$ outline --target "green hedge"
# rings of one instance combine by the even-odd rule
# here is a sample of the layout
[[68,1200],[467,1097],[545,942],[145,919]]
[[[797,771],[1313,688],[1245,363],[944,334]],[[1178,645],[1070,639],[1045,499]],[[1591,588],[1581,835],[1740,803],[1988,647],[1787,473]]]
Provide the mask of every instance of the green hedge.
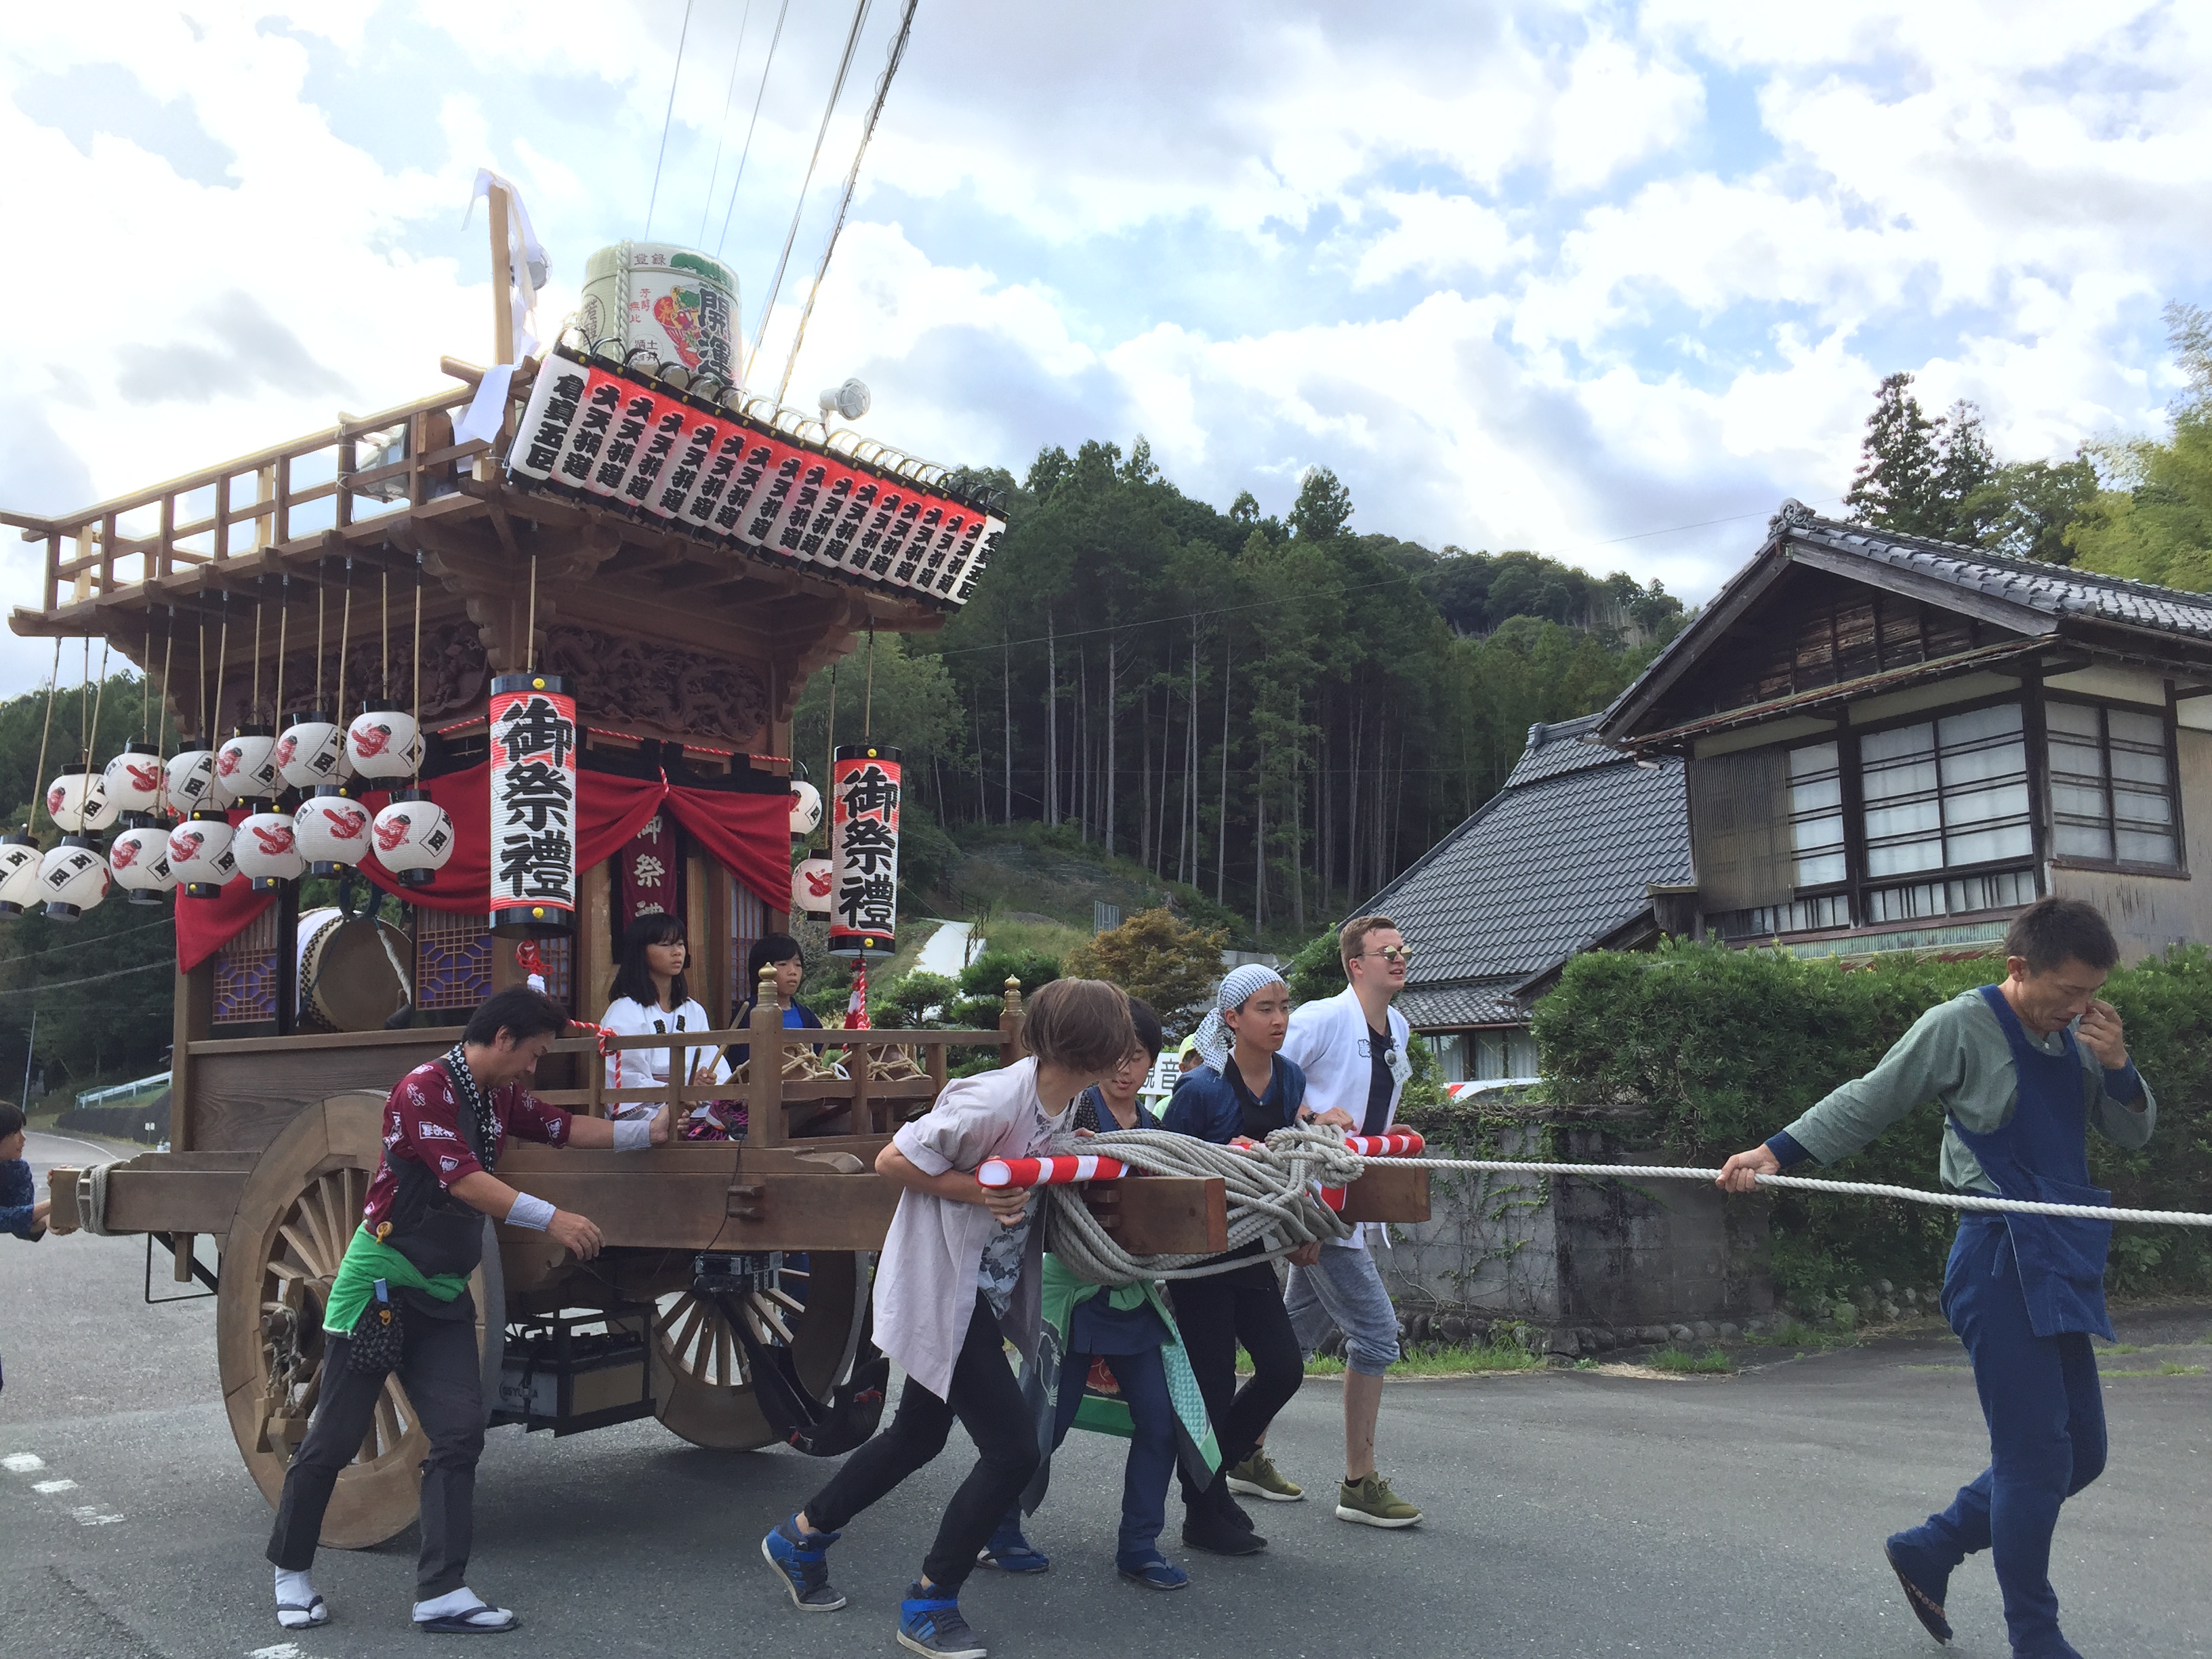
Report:
[[[1651,952],[1593,953],[1573,959],[1533,1018],[1547,1097],[1564,1103],[1646,1105],[1652,1146],[1686,1162],[1713,1164],[1783,1127],[1837,1085],[1867,1071],[1925,1008],[2002,975],[1994,957],[1949,962],[1906,958],[1850,969],[1778,952],[1674,940]],[[2131,1052],[2160,1101],[2160,1126],[2148,1150],[2129,1154],[2092,1135],[2092,1176],[2124,1206],[2203,1211],[2212,1194],[2212,955],[2188,945],[2112,975],[2104,992],[2125,1021]],[[1775,1278],[1794,1304],[1814,1307],[1878,1278],[1923,1287],[1938,1284],[1954,1224],[1950,1213],[1916,1206],[1776,1194],[1772,1212]],[[2196,1230],[2123,1227],[2115,1234],[2114,1286],[2130,1292],[2212,1288],[2212,1245]],[[1911,1115],[1855,1157],[1821,1173],[1923,1187],[1935,1183],[1943,1118],[1932,1106]]]

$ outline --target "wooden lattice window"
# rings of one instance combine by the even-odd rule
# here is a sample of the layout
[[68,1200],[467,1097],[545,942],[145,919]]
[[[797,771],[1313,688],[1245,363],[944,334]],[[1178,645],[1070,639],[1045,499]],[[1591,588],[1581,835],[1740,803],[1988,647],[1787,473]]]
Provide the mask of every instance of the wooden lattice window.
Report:
[[422,1012],[472,1010],[490,994],[493,941],[485,915],[456,914],[427,908],[418,908],[416,975],[416,1006]]
[[278,969],[276,906],[271,905],[217,951],[214,959],[212,1024],[218,1026],[270,1024],[276,1019]]

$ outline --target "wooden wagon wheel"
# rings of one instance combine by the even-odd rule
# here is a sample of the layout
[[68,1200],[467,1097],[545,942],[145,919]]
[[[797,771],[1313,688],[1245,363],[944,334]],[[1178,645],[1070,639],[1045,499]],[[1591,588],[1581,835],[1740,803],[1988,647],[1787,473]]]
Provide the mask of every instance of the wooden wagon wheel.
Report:
[[[658,1297],[652,1364],[656,1414],[666,1428],[697,1445],[722,1449],[750,1449],[778,1439],[756,1401],[744,1351],[714,1304],[688,1291]],[[799,1374],[811,1393],[824,1397],[850,1357],[863,1291],[859,1256],[851,1253],[817,1252],[787,1255],[778,1286],[741,1298],[756,1339],[791,1347]]]
[[[355,1230],[380,1153],[381,1095],[354,1091],[302,1109],[265,1150],[247,1176],[222,1254],[217,1311],[219,1373],[232,1428],[249,1471],[272,1506],[277,1502],[292,1451],[318,1397],[323,1358],[322,1309],[340,1260]],[[428,1439],[398,1378],[389,1376],[371,1429],[356,1460],[340,1473],[320,1534],[323,1547],[368,1547],[394,1536],[416,1518]],[[495,1264],[489,1284],[483,1268],[471,1279],[480,1342],[495,1364],[506,1311]]]

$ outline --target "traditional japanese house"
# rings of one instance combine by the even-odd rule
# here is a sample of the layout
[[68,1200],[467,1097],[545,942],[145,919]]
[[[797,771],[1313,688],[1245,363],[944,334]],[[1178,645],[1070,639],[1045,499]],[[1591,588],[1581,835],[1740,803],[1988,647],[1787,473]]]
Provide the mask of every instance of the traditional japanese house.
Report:
[[2212,855],[2212,598],[1827,520],[1791,500],[1771,519],[1765,544],[1596,724],[1595,735],[1642,759],[1685,767],[1695,887],[1684,923],[1733,942],[1773,941],[1803,955],[1979,947],[2000,939],[2012,915],[2045,894],[2087,899],[2106,911],[2130,958],[2212,935],[2212,889],[2196,878]]

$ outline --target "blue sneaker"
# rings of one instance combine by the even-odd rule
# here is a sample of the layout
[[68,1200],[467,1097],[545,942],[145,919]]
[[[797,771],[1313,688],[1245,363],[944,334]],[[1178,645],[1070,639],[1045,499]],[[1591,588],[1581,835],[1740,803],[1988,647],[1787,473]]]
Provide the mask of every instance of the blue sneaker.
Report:
[[846,1605],[846,1598],[829,1584],[826,1569],[827,1547],[842,1535],[836,1532],[817,1532],[809,1535],[799,1533],[795,1513],[774,1527],[761,1542],[762,1557],[780,1577],[796,1608],[805,1613],[839,1610]]
[[1159,1591],[1171,1591],[1187,1587],[1190,1581],[1186,1571],[1154,1550],[1149,1557],[1133,1560],[1116,1560],[1117,1571],[1121,1577],[1143,1587]]
[[1034,1574],[1047,1571],[1050,1565],[1049,1557],[1030,1543],[1022,1531],[1018,1513],[1002,1521],[977,1557],[978,1564],[1016,1574]]
[[957,1597],[927,1590],[917,1582],[911,1584],[902,1602],[896,1638],[900,1644],[930,1659],[986,1659],[988,1650],[959,1613]]

